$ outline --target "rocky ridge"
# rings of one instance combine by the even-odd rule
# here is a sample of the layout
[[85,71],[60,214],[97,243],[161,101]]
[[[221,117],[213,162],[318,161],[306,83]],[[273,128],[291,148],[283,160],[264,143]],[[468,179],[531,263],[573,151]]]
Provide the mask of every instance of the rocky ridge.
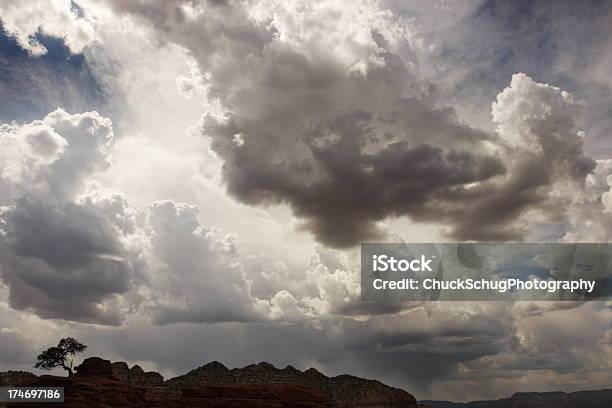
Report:
[[298,370],[290,366],[279,369],[268,363],[255,364],[240,368],[229,369],[219,362],[213,362],[196,369],[184,375],[169,380],[165,383],[169,388],[177,390],[211,384],[290,384],[304,386],[328,395],[334,407],[341,408],[381,407],[390,408],[400,408],[417,406],[416,399],[410,394],[400,389],[390,387],[376,380],[369,380],[347,375],[328,377],[313,368],[303,371]]
[[9,386],[17,384],[24,382],[30,381],[36,378],[36,375],[28,372],[22,371],[9,371],[7,372],[0,372],[0,386],[4,387],[5,386]]
[[[96,357],[86,359],[80,366],[75,368],[76,374],[70,377],[42,376],[21,372],[3,373],[0,378],[5,386],[29,386],[33,387],[50,386],[64,387],[66,399],[62,406],[70,408],[92,407],[109,408],[129,407],[138,408],[322,408],[406,408],[417,407],[415,398],[404,391],[386,386],[380,382],[349,376],[327,377],[313,368],[304,372],[291,367],[279,370],[266,362],[237,369],[230,370],[219,363],[210,363],[187,374],[164,382],[162,376],[154,372],[146,372],[139,366],[130,367],[124,362],[112,362]],[[31,403],[30,407],[52,407],[58,404]],[[0,408],[12,406],[0,404]]]
[[[283,369],[279,369],[267,363],[260,363],[241,368],[229,369],[217,362],[210,363],[181,376],[165,381],[161,375],[155,372],[146,372],[139,366],[130,367],[124,362],[112,362],[92,356],[76,368],[76,374],[70,377],[48,376],[39,376],[23,371],[12,371],[0,373],[0,386],[29,386],[33,387],[56,386],[65,387],[66,399],[62,406],[69,408],[93,407],[104,408],[301,408],[407,408],[422,407],[445,408],[612,408],[612,389],[576,392],[516,393],[511,397],[493,401],[478,401],[466,403],[455,403],[447,401],[421,401],[419,406],[412,396],[404,391],[387,386],[377,381],[345,375],[329,378],[315,369],[301,371],[289,366]],[[29,407],[55,407],[59,404],[28,404]],[[18,407],[24,404],[6,405],[0,404],[0,408]]]

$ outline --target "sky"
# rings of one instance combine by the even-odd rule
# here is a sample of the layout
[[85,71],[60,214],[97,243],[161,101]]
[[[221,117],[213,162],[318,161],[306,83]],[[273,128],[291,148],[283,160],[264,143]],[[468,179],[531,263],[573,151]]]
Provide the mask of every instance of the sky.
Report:
[[420,399],[472,400],[504,397],[518,391],[579,390],[609,387],[612,382],[612,304],[608,302],[407,302],[389,310],[359,301],[359,242],[610,242],[612,235],[612,79],[612,4],[604,1],[431,1],[129,0],[0,1],[0,370],[30,369],[38,352],[70,334],[89,346],[88,354],[137,364],[171,377],[216,359],[233,368],[261,361],[301,368],[315,367],[329,375],[348,373],[402,387]]

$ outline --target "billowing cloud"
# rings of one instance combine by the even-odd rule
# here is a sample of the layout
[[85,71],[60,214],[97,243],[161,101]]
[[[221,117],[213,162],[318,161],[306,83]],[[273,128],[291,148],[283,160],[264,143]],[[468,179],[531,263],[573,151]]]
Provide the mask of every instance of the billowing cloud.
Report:
[[455,239],[497,240],[520,239],[529,233],[529,227],[521,216],[530,210],[541,213],[546,221],[561,222],[567,219],[566,209],[571,202],[573,196],[581,193],[584,189],[587,177],[595,168],[596,162],[583,154],[583,134],[575,124],[581,107],[571,94],[549,85],[538,83],[524,74],[515,74],[507,88],[500,92],[492,106],[493,121],[498,125],[496,131],[500,138],[499,148],[508,169],[507,176],[491,188],[475,189],[472,204],[462,213],[464,217],[453,229],[451,234]]
[[64,0],[41,1],[37,0],[25,2],[11,0],[0,3],[0,22],[4,31],[16,39],[20,46],[34,56],[44,55],[48,50],[42,45],[37,38],[38,33],[62,39],[72,53],[81,53],[84,47],[91,43],[95,37],[93,24],[82,15],[82,11],[73,1]]
[[0,129],[3,205],[0,209],[0,269],[3,281],[9,288],[8,302],[15,309],[31,311],[42,317],[116,325],[143,306],[157,325],[184,322],[208,323],[277,320],[303,320],[308,313],[287,290],[277,289],[264,293],[260,299],[250,293],[254,278],[248,278],[247,272],[253,272],[257,259],[243,256],[237,250],[234,237],[200,224],[197,206],[168,200],[157,201],[140,211],[131,207],[123,193],[106,188],[94,178],[110,166],[108,155],[113,139],[112,122],[96,113],[70,114],[60,109],[39,120],[19,125],[2,125]]
[[[377,223],[390,216],[405,215],[417,218],[432,219],[448,212],[446,206],[462,199],[453,192],[463,186],[486,181],[506,172],[499,159],[487,153],[485,144],[492,136],[461,123],[452,108],[438,105],[428,84],[418,79],[413,68],[392,51],[400,33],[411,41],[409,24],[395,22],[367,1],[347,13],[341,13],[335,2],[323,6],[311,4],[296,9],[278,4],[280,13],[269,14],[264,7],[248,8],[241,3],[209,4],[193,7],[185,3],[154,8],[153,14],[120,5],[115,7],[162,26],[160,35],[185,47],[194,55],[207,79],[210,97],[215,97],[221,104],[222,115],[210,113],[204,116],[199,130],[210,138],[211,148],[224,162],[223,178],[231,195],[248,204],[287,203],[302,221],[302,227],[314,233],[321,242],[333,246],[347,246],[366,239],[382,238],[383,234]],[[225,27],[213,42],[203,41],[218,25],[222,14]],[[343,31],[341,42],[328,43],[322,33]]]
[[596,166],[593,172],[587,177],[585,190],[582,193],[573,195],[573,205],[568,211],[568,218],[570,225],[562,239],[568,242],[606,242],[610,240],[612,236],[612,203],[611,199],[612,171],[612,161],[607,159],[596,160]]
[[122,319],[120,311],[106,301],[112,301],[113,295],[126,292],[133,267],[130,261],[130,256],[122,240],[116,224],[99,214],[95,206],[88,207],[73,202],[59,208],[47,203],[24,199],[16,202],[15,206],[3,213],[2,267],[4,280],[10,287],[10,305],[18,309],[32,310],[44,317],[91,321],[98,321],[102,323],[116,324]]
[[252,205],[287,204],[300,222],[298,226],[313,233],[320,242],[333,247],[347,247],[363,241],[385,238],[380,223],[391,217],[405,216],[415,221],[444,223],[448,237],[460,240],[522,240],[532,232],[524,215],[535,212],[543,219],[561,222],[568,218],[557,199],[569,191],[580,191],[596,163],[583,153],[583,135],[576,126],[581,104],[570,94],[555,87],[538,83],[522,73],[515,75],[493,105],[492,118],[497,127],[493,133],[471,127],[460,120],[454,108],[437,97],[436,87],[422,78],[413,59],[424,47],[412,21],[386,12],[369,2],[361,2],[353,9],[340,11],[337,1],[298,5],[270,3],[261,4],[239,3],[165,3],[147,9],[111,2],[115,9],[153,26],[158,37],[183,46],[197,61],[209,99],[217,101],[217,109],[204,114],[198,129],[210,139],[210,149],[223,161],[222,174],[229,193],[239,201]]
[[223,322],[260,320],[264,318],[262,307],[267,306],[251,296],[249,282],[246,277],[234,243],[231,236],[222,236],[217,230],[206,228],[200,224],[197,218],[199,209],[195,206],[169,201],[153,203],[149,208],[148,224],[151,231],[151,246],[153,275],[150,280],[153,299],[153,318],[159,325],[180,322]]
[[95,112],[70,115],[61,108],[47,115],[44,119],[20,125],[3,125],[0,129],[0,141],[3,147],[0,157],[3,164],[1,178],[12,186],[14,198],[25,196],[36,198],[47,198],[57,203],[61,203],[74,198],[94,172],[105,170],[109,165],[107,155],[109,147],[113,140],[112,122]]
[[31,310],[45,317],[116,324],[123,319],[114,295],[126,292],[135,267],[133,263],[138,254],[130,249],[129,237],[134,231],[133,211],[121,195],[108,193],[92,185],[86,190],[85,185],[96,171],[104,170],[108,165],[106,152],[113,136],[111,122],[94,112],[72,115],[57,109],[42,120],[20,125],[4,125],[0,128],[2,181],[9,189],[8,202],[0,210],[0,268],[2,279],[10,288],[9,301],[12,307],[23,310]]

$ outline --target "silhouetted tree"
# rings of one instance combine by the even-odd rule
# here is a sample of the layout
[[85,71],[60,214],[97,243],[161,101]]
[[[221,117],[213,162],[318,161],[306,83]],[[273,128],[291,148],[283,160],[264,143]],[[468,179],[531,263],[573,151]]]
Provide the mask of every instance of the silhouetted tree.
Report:
[[[57,346],[51,347],[40,354],[37,358],[38,362],[33,367],[45,370],[52,370],[57,367],[61,367],[68,371],[70,377],[73,373],[72,369],[73,363],[73,357],[78,353],[84,352],[87,348],[87,346],[70,337],[61,339]],[[68,357],[70,360],[70,366],[66,365]]]

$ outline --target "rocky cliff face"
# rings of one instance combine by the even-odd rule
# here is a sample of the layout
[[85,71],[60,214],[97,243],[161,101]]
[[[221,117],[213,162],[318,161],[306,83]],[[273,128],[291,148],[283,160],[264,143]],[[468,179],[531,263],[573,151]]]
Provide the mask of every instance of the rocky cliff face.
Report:
[[[65,388],[66,400],[62,407],[73,408],[95,407],[100,408],[230,408],[410,408],[421,407],[444,408],[612,408],[612,389],[598,391],[533,393],[518,393],[509,398],[493,401],[481,401],[466,403],[455,403],[444,401],[423,401],[418,406],[413,396],[401,390],[387,386],[379,382],[345,375],[330,378],[312,368],[303,372],[292,367],[280,369],[266,363],[255,364],[239,369],[228,369],[220,363],[214,362],[193,370],[187,374],[164,382],[162,376],[154,372],[146,372],[139,366],[130,367],[124,362],[112,362],[95,357],[85,360],[77,369],[73,377],[38,376],[27,372],[11,371],[0,374],[0,386],[57,386]],[[28,404],[28,407],[58,407],[54,404]],[[12,406],[0,404],[0,408]],[[18,408],[24,404],[14,404]]]
[[455,403],[447,401],[422,401],[423,404],[427,404],[433,408],[608,408],[612,407],[612,389],[592,391],[585,391],[569,393],[560,392],[528,393],[516,393],[511,397],[498,400],[488,401],[477,401],[466,403]]
[[145,372],[140,366],[136,365],[130,369],[126,362],[120,362],[110,363],[110,361],[95,357],[87,359],[79,366],[75,369],[77,377],[97,377],[114,378],[130,385],[155,387],[164,385],[163,377],[158,372]]
[[9,371],[7,372],[0,372],[0,386],[10,386],[35,379],[37,377],[33,374],[28,372],[20,371]]
[[[166,387],[149,387],[135,386],[118,380],[101,377],[65,377],[41,376],[30,382],[22,384],[35,387],[48,386],[64,387],[65,395],[65,402],[61,404],[53,403],[27,403],[30,408],[56,407],[60,405],[65,408],[228,408],[332,408],[323,395],[301,387],[288,385],[213,385],[176,391],[171,390]],[[7,404],[6,408],[18,408],[24,404]]]
[[329,378],[312,368],[303,372],[290,366],[283,369],[279,369],[267,363],[261,363],[247,366],[243,368],[230,370],[218,362],[213,362],[192,371],[182,376],[171,379],[166,382],[169,388],[178,390],[196,386],[212,384],[291,384],[305,386],[329,396],[335,408],[365,408],[373,407],[396,408],[413,407],[417,405],[415,398],[405,391],[387,386],[379,382],[346,375]]
[[136,365],[131,368],[128,367],[127,363],[123,362],[112,363],[112,369],[113,375],[119,379],[132,385],[149,386],[164,386],[164,379],[158,372],[145,372],[140,366]]
[[[194,370],[187,374],[164,382],[162,376],[153,372],[146,372],[139,366],[130,367],[124,362],[113,362],[95,357],[86,359],[80,366],[75,368],[76,374],[71,377],[41,376],[25,373],[4,375],[11,380],[6,385],[33,386],[60,386],[65,388],[66,401],[62,406],[72,408],[93,406],[103,408],[119,407],[184,408],[346,408],[410,408],[418,406],[413,396],[401,390],[389,387],[379,382],[345,375],[329,378],[313,368],[303,372],[292,367],[278,369],[266,362],[237,369],[230,370],[216,361]],[[32,407],[42,407],[46,404],[27,404]]]
[[[68,408],[205,408],[332,408],[327,396],[319,392],[303,387],[285,384],[237,385],[210,385],[174,390],[164,385],[160,375],[156,373],[146,373],[138,366],[129,369],[125,363],[114,363],[98,358],[90,358],[85,360],[81,366],[77,367],[77,373],[71,377],[41,376],[22,376],[20,381],[10,385],[38,387],[49,386],[65,387],[65,402],[60,406]],[[45,407],[56,407],[58,403],[29,403],[28,407],[36,408]],[[18,407],[24,404],[9,404],[5,407]]]

